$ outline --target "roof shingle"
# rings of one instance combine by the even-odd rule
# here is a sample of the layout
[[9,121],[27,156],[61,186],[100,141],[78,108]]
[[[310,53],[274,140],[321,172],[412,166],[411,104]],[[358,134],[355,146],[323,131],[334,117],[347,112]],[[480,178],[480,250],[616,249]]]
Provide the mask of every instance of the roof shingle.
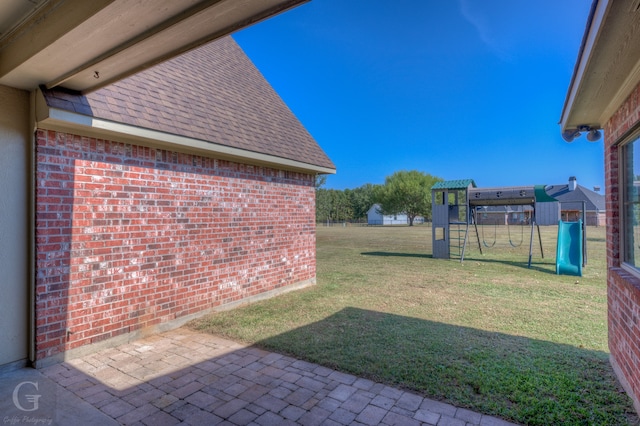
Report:
[[58,89],[43,90],[48,106],[107,120],[146,128],[258,153],[270,155],[335,170],[334,164],[231,37],[225,37],[94,92],[83,95]]
[[549,195],[562,203],[562,208],[568,210],[582,210],[582,202],[585,202],[585,211],[606,211],[606,204],[605,197],[578,184],[572,192],[567,184],[563,185],[555,185],[548,189]]

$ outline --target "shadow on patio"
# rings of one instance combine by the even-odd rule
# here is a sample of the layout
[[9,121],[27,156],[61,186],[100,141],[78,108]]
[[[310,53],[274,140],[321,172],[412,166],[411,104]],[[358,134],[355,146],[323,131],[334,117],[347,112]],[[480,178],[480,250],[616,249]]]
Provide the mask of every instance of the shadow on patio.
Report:
[[[43,369],[43,375],[97,410],[120,424],[218,424],[337,424],[439,424],[506,425],[505,421],[442,402],[448,400],[465,401],[497,416],[508,418],[514,413],[501,407],[526,403],[534,419],[547,412],[547,424],[601,424],[615,419],[618,424],[637,422],[623,393],[617,400],[607,399],[617,383],[609,367],[606,354],[532,339],[355,308],[346,308],[323,320],[267,339],[254,346],[244,345],[185,327],[104,350]],[[73,417],[74,412],[25,413],[14,409],[15,413],[4,413],[7,419],[29,415],[33,418],[53,418],[56,424]],[[43,404],[50,398],[52,390],[44,382],[39,390]],[[288,356],[263,350],[284,345],[288,348]],[[56,410],[74,410],[73,403],[62,404],[59,396]],[[581,380],[581,376],[598,376],[599,380]],[[533,424],[529,418],[518,418],[519,422]],[[597,383],[596,387],[584,388],[583,383]],[[570,411],[557,405],[571,403]],[[508,394],[511,401],[498,401]],[[293,358],[304,355],[307,361]]]

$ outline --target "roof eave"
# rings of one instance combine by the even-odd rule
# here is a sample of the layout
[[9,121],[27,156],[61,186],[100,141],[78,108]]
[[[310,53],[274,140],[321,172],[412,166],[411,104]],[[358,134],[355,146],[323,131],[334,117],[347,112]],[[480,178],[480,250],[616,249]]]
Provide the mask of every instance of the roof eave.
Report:
[[592,6],[570,84],[566,96],[560,120],[561,132],[583,129],[601,129],[640,81],[640,2],[636,0],[629,2],[615,2],[611,0],[594,0]]
[[173,134],[156,130],[106,120],[47,106],[42,97],[38,95],[36,102],[36,126],[40,129],[74,133],[79,135],[147,146],[205,155],[214,155],[219,158],[262,166],[313,174],[336,174],[336,169],[252,151],[231,147],[202,140]]
[[38,7],[36,11],[0,37],[0,84],[31,91],[40,85],[50,88],[59,86],[85,93],[95,90],[197,47],[302,4],[309,0],[155,0],[151,2],[137,2],[125,0],[75,0],[55,1],[51,0]]
[[568,118],[573,108],[577,93],[584,76],[586,66],[590,57],[596,35],[601,23],[601,17],[594,23],[594,17],[598,4],[608,3],[608,0],[598,1],[600,0],[593,0],[580,47],[568,90],[566,95],[560,120],[561,130],[563,131],[567,130]]

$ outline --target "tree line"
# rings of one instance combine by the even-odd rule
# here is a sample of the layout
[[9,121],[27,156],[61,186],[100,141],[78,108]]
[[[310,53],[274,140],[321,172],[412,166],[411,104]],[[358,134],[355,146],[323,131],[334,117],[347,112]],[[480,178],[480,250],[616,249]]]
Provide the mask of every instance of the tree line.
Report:
[[318,176],[316,183],[316,222],[351,222],[366,221],[368,211],[374,204],[378,204],[380,213],[387,215],[406,214],[411,226],[416,217],[421,216],[428,220],[431,218],[431,188],[434,184],[442,179],[422,172],[413,170],[414,171],[399,171],[385,178],[385,183],[381,185],[376,185],[368,183],[354,189],[337,190],[323,188],[326,181],[326,176]]

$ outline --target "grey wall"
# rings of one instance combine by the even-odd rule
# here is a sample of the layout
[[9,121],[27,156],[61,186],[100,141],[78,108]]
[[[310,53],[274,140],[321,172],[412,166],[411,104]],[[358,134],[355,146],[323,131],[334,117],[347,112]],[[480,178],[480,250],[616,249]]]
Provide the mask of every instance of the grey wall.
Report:
[[536,221],[538,225],[557,225],[560,218],[560,211],[558,202],[541,202],[536,204]]

